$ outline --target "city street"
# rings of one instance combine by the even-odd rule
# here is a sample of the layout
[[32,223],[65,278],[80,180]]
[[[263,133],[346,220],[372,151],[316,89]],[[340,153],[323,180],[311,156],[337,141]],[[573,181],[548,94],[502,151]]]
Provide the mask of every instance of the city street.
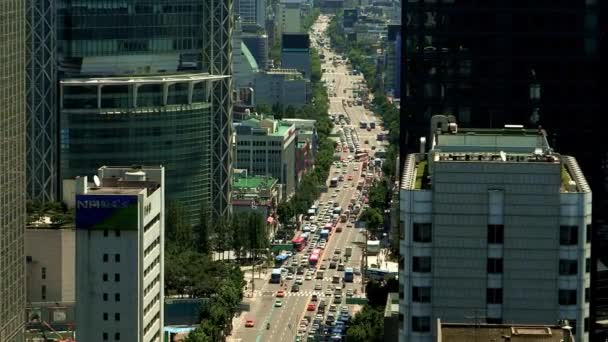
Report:
[[[341,300],[336,300],[335,314],[336,320],[345,305],[351,318],[360,305],[347,305],[345,300],[348,289],[352,290],[353,297],[360,297],[363,291],[360,274],[355,274],[353,282],[341,282],[345,271],[329,268],[330,259],[335,255],[345,266],[361,270],[362,251],[365,241],[365,236],[362,229],[355,228],[354,221],[357,216],[352,214],[347,222],[341,222],[333,229],[316,267],[317,270],[325,268],[322,279],[316,279],[317,271],[312,276],[312,280],[303,280],[298,292],[291,292],[296,276],[291,280],[286,280],[283,273],[284,286],[269,283],[271,269],[267,269],[262,278],[255,280],[255,289],[250,297],[244,300],[249,304],[249,310],[234,320],[233,334],[227,341],[295,341],[298,334],[300,340],[305,341],[306,335],[313,325],[319,301],[325,300],[326,309],[317,331],[321,331],[328,313],[334,310],[335,287],[342,288]],[[374,117],[362,106],[344,106],[342,100],[354,97],[353,92],[354,83],[363,79],[361,76],[353,76],[348,74],[347,66],[341,64],[334,68],[330,58],[336,55],[324,48],[325,58],[322,68],[333,71],[324,73],[323,79],[329,84],[334,84],[334,90],[338,97],[330,97],[330,113],[344,113],[350,117],[351,127],[359,138],[361,148],[373,153],[372,146],[377,146],[376,136],[380,131],[379,127],[370,131],[359,128],[359,122],[373,120],[379,123],[379,119]],[[362,169],[363,163],[353,159],[354,152],[343,149],[339,154],[345,162],[332,165],[329,178],[343,176],[344,180],[339,182],[337,187],[329,187],[328,191],[321,194],[319,201],[319,213],[314,221],[305,221],[304,224],[314,224],[322,227],[327,218],[323,218],[323,213],[330,212],[335,206],[332,202],[337,202],[342,210],[346,210],[353,197],[363,206],[363,196],[357,186],[360,179],[366,179]],[[313,27],[313,31],[324,31],[327,26],[327,17],[322,16]],[[285,261],[284,268],[300,258],[306,258],[306,248]],[[313,311],[307,310],[313,295],[319,296]],[[344,254],[347,247],[352,247],[352,255],[349,259]],[[305,326],[300,323],[305,315],[311,318]],[[245,327],[246,320],[254,320],[254,327]],[[279,290],[284,290],[284,298],[276,298]],[[332,283],[334,274],[339,277],[339,283]],[[276,299],[281,299],[283,304],[279,307],[275,305]]]

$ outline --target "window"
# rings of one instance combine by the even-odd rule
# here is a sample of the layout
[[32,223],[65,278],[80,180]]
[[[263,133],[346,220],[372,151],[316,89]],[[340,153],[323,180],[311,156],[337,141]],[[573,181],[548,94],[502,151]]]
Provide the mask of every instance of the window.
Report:
[[431,272],[431,258],[429,257],[413,257],[412,262],[413,260],[413,272],[416,272],[427,273]]
[[115,301],[118,302],[120,301],[120,293],[115,293]]
[[42,267],[41,270],[41,277],[42,279],[46,279],[46,267]]
[[108,314],[109,313],[105,312],[103,314],[103,320],[106,321],[108,320]]
[[400,323],[404,322],[404,317],[403,313],[399,313],[399,321]]
[[577,291],[575,290],[564,290],[560,289],[559,292],[559,304],[562,305],[576,305],[576,299]]
[[[103,232],[103,236],[106,237],[108,237],[108,231],[106,228]],[[106,340],[107,338],[107,334],[105,333],[103,334],[106,334]]]
[[120,339],[120,333],[115,333],[115,335],[114,339],[117,341],[121,340]]
[[44,285],[42,285],[41,290],[41,297],[44,301],[46,298],[46,286]]
[[115,282],[119,282],[120,280],[120,275],[119,273],[115,273],[114,277],[115,281]]
[[121,235],[120,230],[115,230],[115,235],[116,237],[120,237]]
[[489,245],[490,244],[502,244],[504,239],[504,226],[502,225],[488,225],[488,229],[487,236]]
[[431,288],[429,287],[412,287],[412,300],[413,302],[424,303],[429,303],[431,299]]
[[120,261],[120,254],[115,254],[115,258],[114,258],[116,263],[119,263]]
[[500,318],[486,318],[486,323],[489,324],[502,324],[502,319]]
[[584,320],[584,332],[589,332],[590,320],[588,317],[585,317]]
[[590,288],[585,288],[585,295],[584,293],[585,297],[585,303],[589,303],[590,299]]
[[488,258],[487,265],[487,271],[488,273],[499,274],[503,273],[503,259],[495,258]]
[[592,237],[592,226],[591,224],[587,224],[586,227],[586,241],[587,243],[591,243]]
[[412,318],[412,330],[415,332],[430,332],[430,317],[426,316],[422,317],[414,316]]
[[432,241],[432,225],[429,223],[414,223],[413,226],[413,241],[415,242],[428,243]]
[[568,275],[576,275],[577,273],[577,260],[568,260],[560,259],[559,262],[559,274],[567,276]]
[[103,301],[107,301],[108,299],[108,293],[103,293]]
[[103,281],[106,282],[104,281],[108,281],[108,275],[107,273],[103,273],[103,274],[102,278],[103,276]]
[[578,237],[577,235],[578,231],[577,226],[560,226],[560,245],[568,246],[569,245],[577,245],[578,243]]
[[115,321],[120,321],[120,313],[115,313]]
[[102,337],[103,341],[107,341],[108,339],[108,333],[106,332],[105,331],[102,335]]
[[108,262],[109,257],[107,256],[109,255],[104,253],[103,256],[103,260],[104,264],[106,262]]
[[590,258],[586,258],[585,261],[585,271],[586,273],[590,273],[591,265],[591,260]]
[[487,291],[487,295],[486,300],[488,304],[502,304],[503,300],[503,289],[501,288],[488,288]]

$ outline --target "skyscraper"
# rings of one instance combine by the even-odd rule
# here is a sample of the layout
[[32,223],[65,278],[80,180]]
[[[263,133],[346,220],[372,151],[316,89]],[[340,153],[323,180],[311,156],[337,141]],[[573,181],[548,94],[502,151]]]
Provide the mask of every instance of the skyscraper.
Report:
[[0,75],[0,243],[0,341],[17,342],[23,341],[23,332],[25,317],[25,265],[24,244],[25,222],[25,174],[26,170],[25,161],[26,148],[25,69],[25,5],[24,1],[8,0],[0,0],[0,65],[3,71]]
[[197,223],[200,209],[205,202],[212,205],[215,217],[228,215],[231,162],[230,143],[232,110],[231,87],[231,64],[232,0],[208,0],[201,2],[182,0],[160,4],[144,2],[119,4],[109,0],[96,1],[85,6],[76,6],[68,0],[58,2],[58,54],[60,79],[59,104],[61,121],[60,156],[62,179],[91,174],[101,165],[160,164],[165,166],[167,174],[167,198],[169,203],[176,200],[183,203],[192,223]]
[[254,25],[261,28],[265,28],[266,14],[266,0],[236,0],[234,4],[235,6],[235,12],[240,18],[244,26]]

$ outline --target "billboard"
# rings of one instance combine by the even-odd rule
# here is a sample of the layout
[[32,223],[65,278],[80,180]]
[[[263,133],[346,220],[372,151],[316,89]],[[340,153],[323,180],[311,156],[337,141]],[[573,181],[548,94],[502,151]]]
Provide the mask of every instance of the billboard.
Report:
[[138,230],[138,196],[134,195],[76,195],[76,229],[97,230]]

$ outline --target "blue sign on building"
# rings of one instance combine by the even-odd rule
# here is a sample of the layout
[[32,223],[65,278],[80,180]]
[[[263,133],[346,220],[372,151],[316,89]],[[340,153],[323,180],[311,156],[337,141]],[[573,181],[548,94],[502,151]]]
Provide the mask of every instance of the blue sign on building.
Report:
[[107,229],[114,230],[137,230],[138,226],[138,197],[133,195],[76,195],[76,229],[99,230],[103,230]]

